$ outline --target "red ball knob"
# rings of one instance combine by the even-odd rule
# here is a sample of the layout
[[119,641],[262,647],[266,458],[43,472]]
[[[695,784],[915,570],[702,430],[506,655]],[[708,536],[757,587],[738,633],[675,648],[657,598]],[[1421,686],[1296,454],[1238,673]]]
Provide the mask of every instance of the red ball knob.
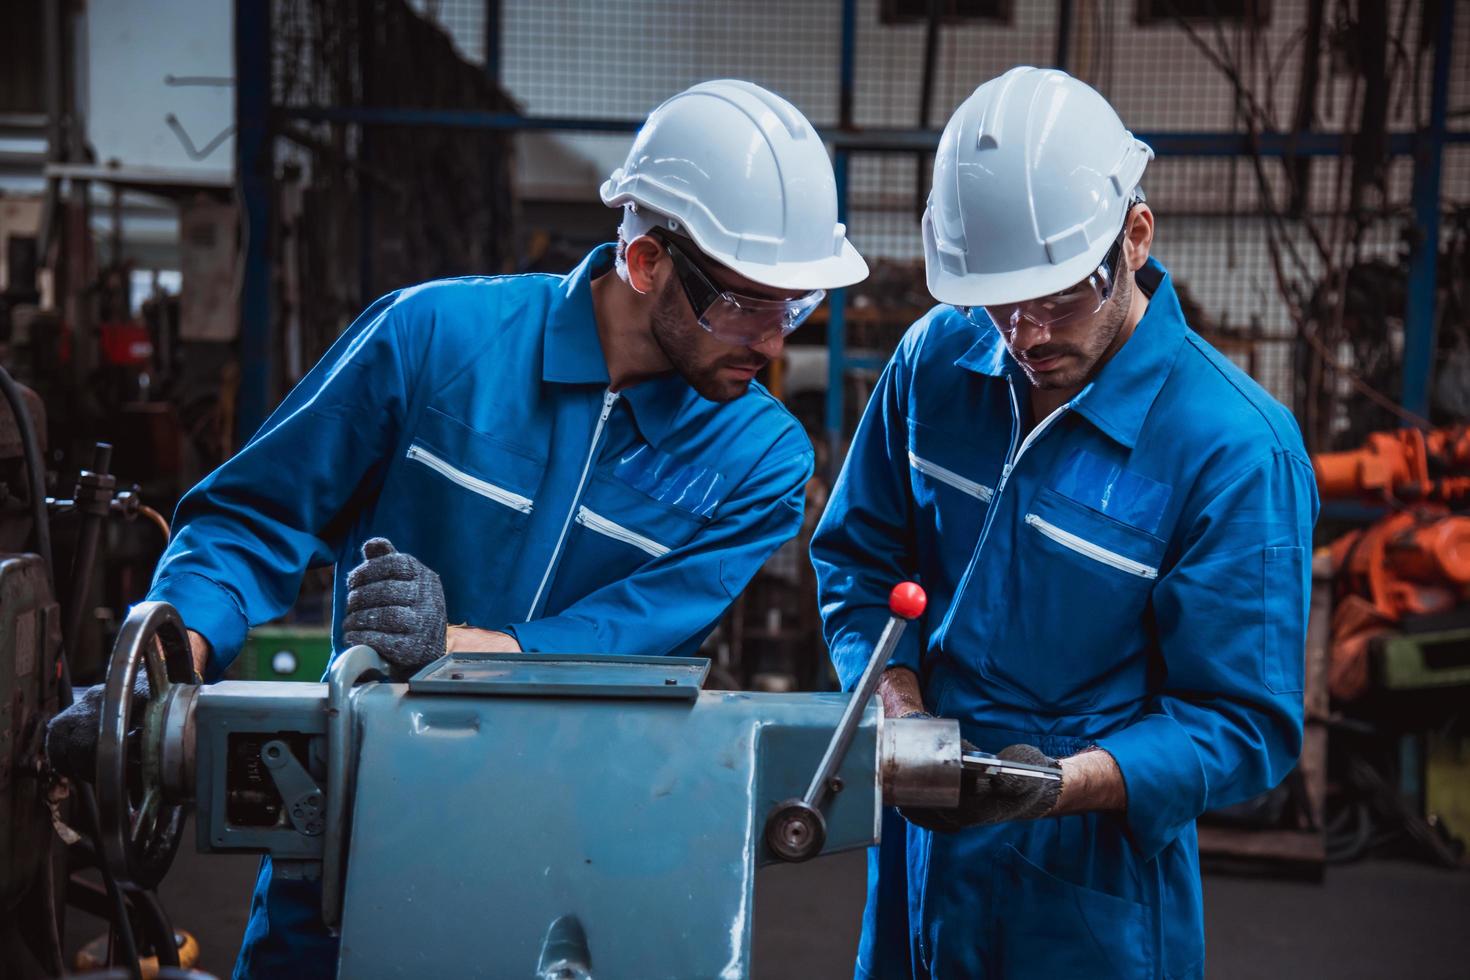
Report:
[[916,619],[923,614],[928,599],[922,587],[913,582],[904,582],[895,586],[891,591],[889,603],[891,612],[896,616],[908,620]]

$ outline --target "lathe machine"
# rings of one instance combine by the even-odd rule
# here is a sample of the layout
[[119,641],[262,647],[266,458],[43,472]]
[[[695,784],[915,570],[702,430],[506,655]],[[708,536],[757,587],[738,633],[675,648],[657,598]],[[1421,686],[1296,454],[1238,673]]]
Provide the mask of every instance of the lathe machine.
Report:
[[[923,591],[908,583],[894,590],[891,619],[854,694],[765,694],[701,690],[708,663],[700,659],[455,653],[401,682],[391,682],[384,662],[368,647],[351,647],[333,662],[322,684],[240,681],[194,686],[183,622],[166,603],[143,603],[128,617],[110,662],[96,775],[104,857],[120,881],[145,889],[156,885],[173,861],[188,807],[195,807],[199,851],[269,853],[277,873],[321,880],[323,921],[341,934],[339,976],[492,976],[558,978],[742,977],[749,973],[755,869],[866,846],[877,841],[882,805],[956,807],[963,779],[984,779],[1001,771],[1052,779],[1056,772],[964,753],[957,722],[937,719],[885,720],[870,696],[906,621],[923,612]],[[139,669],[150,677],[151,698],[130,696]]]

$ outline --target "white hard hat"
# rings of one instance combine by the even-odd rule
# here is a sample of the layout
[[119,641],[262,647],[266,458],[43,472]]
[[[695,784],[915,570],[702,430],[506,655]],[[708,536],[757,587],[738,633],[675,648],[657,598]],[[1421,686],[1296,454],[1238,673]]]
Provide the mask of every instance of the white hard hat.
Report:
[[956,111],[945,128],[935,157],[932,188],[922,222],[928,289],[938,301],[958,306],[994,306],[1042,297],[1071,287],[1095,272],[1122,228],[1129,201],[1154,151],[1131,135],[1107,101],[1091,87],[1059,70],[1018,67],[981,85]]
[[837,220],[836,182],[826,149],[810,122],[788,101],[750,82],[718,79],[696,85],[657,106],[640,130],[624,163],[600,188],[601,200],[610,207],[627,206],[626,241],[656,225],[688,235],[705,255],[751,280],[774,288],[798,290],[829,289],[854,284],[867,276],[867,265],[847,239],[845,226]]

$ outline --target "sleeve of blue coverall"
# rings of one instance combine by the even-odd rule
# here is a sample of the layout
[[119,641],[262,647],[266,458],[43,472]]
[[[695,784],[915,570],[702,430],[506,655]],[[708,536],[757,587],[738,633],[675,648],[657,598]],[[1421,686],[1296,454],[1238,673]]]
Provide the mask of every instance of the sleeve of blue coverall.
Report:
[[[850,690],[858,680],[889,617],[888,598],[894,585],[917,577],[912,526],[914,510],[909,481],[907,415],[905,411],[908,367],[904,361],[913,341],[913,331],[884,370],[869,401],[812,542],[811,552],[826,643],[843,690]],[[888,664],[918,671],[921,647],[919,629],[906,629]]]
[[1231,479],[1211,497],[1194,522],[1180,559],[1155,586],[1153,607],[1166,674],[1164,689],[1139,721],[1097,742],[1117,760],[1127,789],[1127,823],[1135,846],[1145,858],[1153,858],[1202,812],[1245,800],[1278,784],[1296,762],[1302,739],[1305,629],[1309,603],[1311,534],[1318,505],[1310,464],[1294,454],[1280,451]]
[[400,340],[400,317],[392,294],[381,299],[361,315],[237,454],[185,494],[176,510],[173,539],[160,560],[148,599],[172,602],[189,628],[202,634],[213,647],[205,679],[216,680],[238,653],[249,627],[281,615],[294,601],[307,567],[332,561],[339,517],[375,467],[383,465],[400,428],[419,352]]
[[769,455],[735,493],[721,502],[714,518],[690,542],[648,562],[626,579],[597,589],[554,616],[507,626],[524,652],[596,651],[600,653],[655,656],[673,653],[702,639],[769,556],[801,529],[805,486],[813,471],[813,454],[804,437],[780,439]]

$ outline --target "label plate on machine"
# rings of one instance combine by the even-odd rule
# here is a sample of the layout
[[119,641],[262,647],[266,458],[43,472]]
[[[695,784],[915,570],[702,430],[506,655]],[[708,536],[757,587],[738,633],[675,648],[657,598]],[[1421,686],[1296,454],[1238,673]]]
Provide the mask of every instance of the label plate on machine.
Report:
[[423,668],[407,682],[411,693],[464,695],[696,700],[710,666],[706,658],[644,657],[585,654],[465,653],[453,653]]

